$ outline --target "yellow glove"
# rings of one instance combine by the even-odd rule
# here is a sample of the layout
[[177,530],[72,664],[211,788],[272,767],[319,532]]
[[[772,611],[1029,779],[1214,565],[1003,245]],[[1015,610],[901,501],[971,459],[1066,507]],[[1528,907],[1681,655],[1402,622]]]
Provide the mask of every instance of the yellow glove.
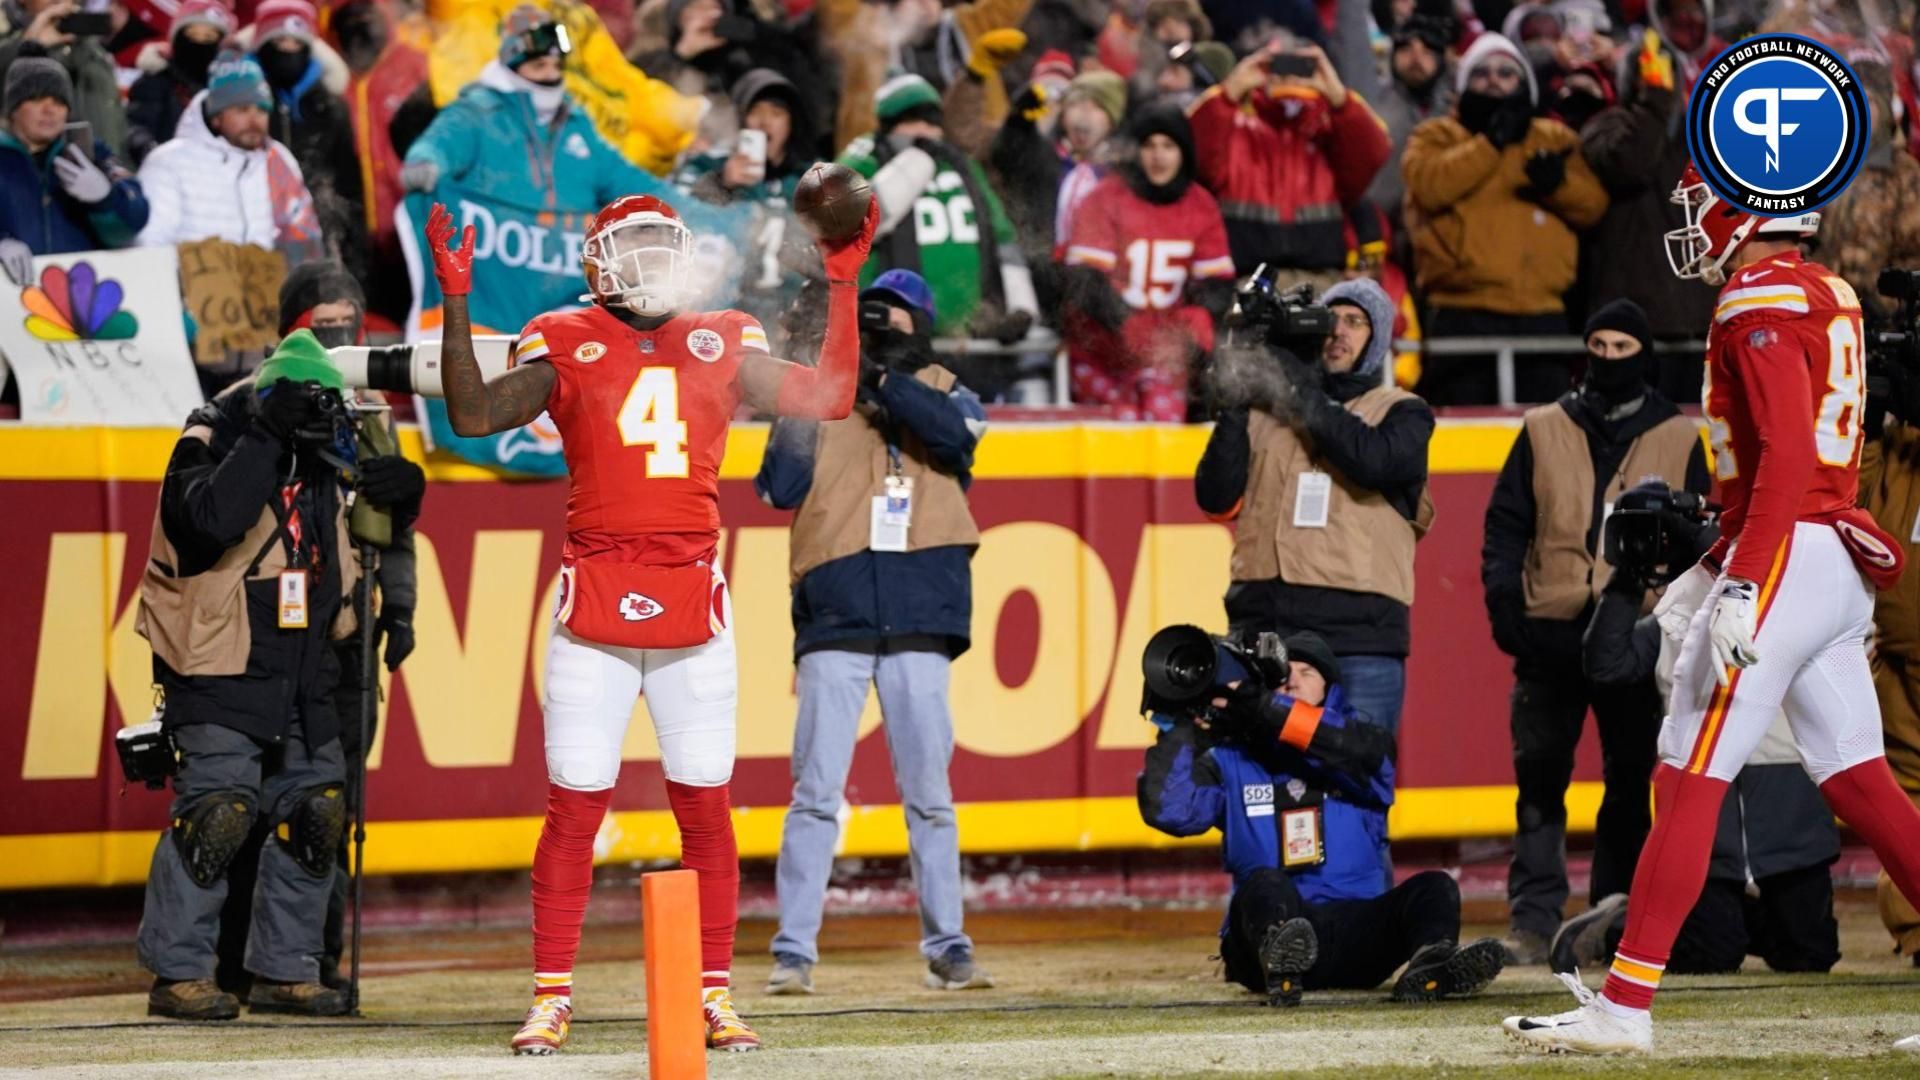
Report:
[[1029,40],[1022,31],[1011,28],[998,28],[985,32],[971,42],[971,52],[968,63],[968,70],[982,79],[995,78],[999,69],[1024,51]]
[[1638,60],[1638,71],[1641,84],[1648,89],[1671,91],[1675,86],[1672,57],[1663,46],[1657,33],[1650,28],[1644,31],[1642,47]]
[[1029,123],[1038,124],[1047,113],[1049,94],[1045,86],[1037,82],[1028,84],[1012,103],[1012,108],[1016,111]]

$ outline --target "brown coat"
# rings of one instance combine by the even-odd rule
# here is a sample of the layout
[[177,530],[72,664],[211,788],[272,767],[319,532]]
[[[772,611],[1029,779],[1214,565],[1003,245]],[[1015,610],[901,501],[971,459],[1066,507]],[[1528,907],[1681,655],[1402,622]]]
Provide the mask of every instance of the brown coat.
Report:
[[[847,418],[818,425],[813,481],[797,511],[790,537],[790,582],[797,584],[810,569],[869,548],[872,498],[883,495],[892,463],[884,433],[871,422],[868,410],[858,409]],[[958,478],[931,465],[925,446],[909,431],[898,433],[901,474],[913,481],[911,523],[908,532],[908,551],[955,545],[977,548],[980,536]],[[952,390],[957,378],[940,365],[927,365],[912,377],[943,392]]]
[[[1525,140],[1501,150],[1449,117],[1435,117],[1416,126],[1409,137],[1401,161],[1407,192],[1404,214],[1414,248],[1418,285],[1434,306],[1523,316],[1564,312],[1563,296],[1575,280],[1579,240],[1575,231],[1595,224],[1606,210],[1609,197],[1581,157],[1577,135],[1557,120],[1535,119]],[[1536,202],[1520,195],[1529,183],[1525,169],[1528,158],[1539,151],[1568,152],[1564,182],[1545,200]]]
[[1869,312],[1890,316],[1896,304],[1877,295],[1876,280],[1881,269],[1890,266],[1920,269],[1920,162],[1899,148],[1891,147],[1891,162],[1885,167],[1864,166],[1841,196],[1822,209],[1815,257],[1850,283]]
[[[874,95],[887,76],[893,50],[887,36],[886,7],[857,0],[820,0],[815,9],[820,39],[833,51],[841,71],[841,89],[832,150],[836,154],[859,136],[876,130]],[[947,125],[959,135],[948,139],[960,146],[977,140],[983,147],[990,137],[974,140],[975,129],[991,132],[1004,120],[1009,106],[1005,90],[998,78],[981,81],[963,77],[946,91]],[[1021,26],[1033,0],[972,0],[946,10],[970,44],[992,29]],[[969,81],[981,83],[973,88],[959,86]]]
[[[1428,491],[1422,490],[1417,521],[1407,521],[1382,493],[1358,487],[1316,455],[1309,441],[1265,410],[1252,410],[1248,421],[1251,456],[1245,500],[1239,514],[1230,571],[1233,582],[1283,580],[1289,584],[1335,588],[1383,595],[1409,606],[1414,599],[1414,545],[1430,528],[1435,510]],[[1326,527],[1296,527],[1293,523],[1300,474],[1311,471],[1326,472],[1332,479]],[[1395,404],[1414,396],[1396,388],[1380,387],[1358,396],[1343,406],[1371,426],[1377,425]]]
[[[1528,617],[1539,619],[1574,619],[1599,596],[1613,570],[1602,555],[1587,550],[1587,538],[1591,530],[1595,484],[1594,465],[1587,434],[1558,402],[1529,409],[1523,421],[1533,456],[1532,484],[1536,511],[1535,531],[1521,575]],[[1697,424],[1683,415],[1674,415],[1637,437],[1605,489],[1604,504],[1611,507],[1625,490],[1654,475],[1671,485],[1684,484],[1691,456],[1701,440]]]

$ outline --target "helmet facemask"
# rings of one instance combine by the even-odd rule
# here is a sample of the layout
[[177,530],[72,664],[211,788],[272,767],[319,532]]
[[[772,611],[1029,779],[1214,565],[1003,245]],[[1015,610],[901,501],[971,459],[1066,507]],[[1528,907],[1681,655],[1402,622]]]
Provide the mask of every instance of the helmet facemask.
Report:
[[584,268],[594,299],[608,307],[623,307],[641,317],[658,317],[671,313],[684,295],[690,261],[691,234],[681,222],[661,215],[645,214],[616,223],[588,237],[581,248]]
[[1705,226],[1710,214],[1727,212],[1728,206],[1702,181],[1676,186],[1670,201],[1683,208],[1687,225],[1664,233],[1665,248],[1670,267],[1675,275],[1684,280],[1698,280],[1717,287],[1725,282],[1724,264],[1745,244],[1759,222],[1755,215],[1737,212],[1744,219],[1727,231],[1721,250],[1716,253],[1714,237]]

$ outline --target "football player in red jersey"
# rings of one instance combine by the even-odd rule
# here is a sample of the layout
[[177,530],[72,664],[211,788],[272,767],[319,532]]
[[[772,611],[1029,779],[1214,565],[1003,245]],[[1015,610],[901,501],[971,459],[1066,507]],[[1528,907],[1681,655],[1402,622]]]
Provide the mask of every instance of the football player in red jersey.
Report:
[[706,1038],[713,1049],[754,1050],[760,1040],[736,1013],[728,990],[740,875],[727,791],[735,753],[736,665],[728,597],[715,557],[718,538],[717,480],[731,416],[741,401],[780,415],[829,420],[848,416],[855,398],[859,360],[856,284],[878,218],[875,200],[860,231],[820,245],[830,286],[826,327],[817,369],[770,357],[763,328],[747,314],[680,312],[691,248],[691,234],[669,205],[651,196],[625,196],[606,206],[592,222],[581,249],[590,306],[536,317],[521,331],[507,372],[485,381],[474,358],[467,306],[474,229],[455,247],[453,221],[443,206],[432,207],[427,231],[444,307],[443,379],[452,428],[468,436],[513,429],[548,411],[561,433],[570,479],[560,596],[547,659],[544,711],[549,801],[532,871],[535,999],[512,1045],[516,1053],[551,1054],[563,1046],[570,1026],[572,969],[592,880],[593,842],[610,802],[630,713],[643,686],[661,749],[668,799],[682,838],[683,864],[698,873]]
[[1522,1043],[1551,1051],[1618,1053],[1651,1049],[1650,1006],[1678,931],[1700,894],[1727,785],[1757,746],[1776,711],[1784,708],[1805,766],[1833,810],[1869,842],[1904,895],[1920,899],[1920,813],[1899,789],[1884,759],[1879,711],[1865,654],[1876,588],[1890,587],[1902,570],[1900,548],[1855,504],[1864,402],[1861,310],[1853,290],[1829,269],[1802,259],[1797,242],[1818,229],[1819,214],[1764,219],[1720,200],[1689,166],[1674,194],[1689,223],[1666,236],[1675,274],[1723,285],[1708,341],[1704,406],[1724,510],[1719,543],[1670,588],[1657,610],[1664,630],[1681,643],[1655,777],[1657,815],[1633,878],[1629,920],[1601,994],[1563,974],[1581,1007],[1555,1016],[1507,1018],[1503,1028]]

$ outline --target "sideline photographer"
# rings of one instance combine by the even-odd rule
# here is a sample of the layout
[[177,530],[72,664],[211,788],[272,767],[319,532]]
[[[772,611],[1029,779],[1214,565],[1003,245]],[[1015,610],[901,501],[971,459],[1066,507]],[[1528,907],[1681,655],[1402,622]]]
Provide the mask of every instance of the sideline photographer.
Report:
[[322,927],[346,814],[336,693],[342,672],[334,646],[357,628],[350,599],[361,575],[349,530],[349,494],[342,473],[353,469],[361,496],[410,523],[425,483],[418,466],[396,456],[357,461],[354,418],[342,397],[342,377],[310,330],[288,335],[256,374],[195,411],[169,462],[155,519],[137,626],[153,647],[155,678],[164,697],[162,723],[178,754],[169,832],[154,849],[137,946],[139,961],[156,975],[148,1014],[186,1019],[232,1019],[240,1003],[215,985],[216,944],[229,864],[263,817],[267,825],[244,963],[255,978],[248,999],[254,1011],[336,1016],[347,1008],[346,997],[319,982]]
[[[1817,787],[1803,766],[1784,712],[1780,712],[1747,764],[1736,777],[1720,814],[1706,886],[1680,931],[1665,971],[1675,974],[1737,973],[1746,955],[1759,955],[1773,971],[1827,972],[1840,957],[1830,867],[1839,855],[1839,835]],[[1641,615],[1650,590],[1662,587],[1699,560],[1719,535],[1702,497],[1655,482],[1623,492],[1605,526],[1604,557],[1613,568],[1584,636],[1583,660],[1588,679],[1596,686],[1636,685],[1652,677],[1663,699],[1669,691],[1685,625],[1670,617],[1670,631],[1655,614]],[[1556,973],[1609,963],[1625,926],[1629,897],[1615,892],[1560,926],[1549,954]]]
[[930,336],[935,320],[933,293],[917,272],[892,269],[860,293],[861,376],[853,415],[834,422],[776,420],[754,488],[777,509],[796,509],[789,548],[798,712],[792,755],[794,787],[776,868],[780,927],[770,946],[776,962],[767,993],[810,994],[825,895],[840,834],[844,790],[870,685],[878,695],[896,784],[902,797],[920,911],[927,986],[949,990],[991,987],[992,979],[974,964],[971,939],[963,931],[963,898],[956,825],[948,774],[954,735],[948,696],[951,662],[971,644],[971,558],[980,538],[966,499],[974,451],[987,422],[979,400],[933,359]]
[[1272,292],[1259,272],[1239,286],[1236,335],[1251,338],[1221,349],[1210,378],[1221,410],[1194,478],[1197,504],[1213,521],[1238,521],[1225,606],[1232,633],[1249,638],[1264,630],[1283,634],[1310,629],[1327,640],[1346,678],[1347,699],[1361,716],[1397,735],[1405,692],[1405,659],[1409,651],[1415,544],[1431,525],[1435,513],[1427,489],[1428,445],[1435,425],[1432,410],[1417,396],[1382,383],[1391,349],[1394,305],[1378,284],[1364,277],[1335,285],[1319,297],[1322,307],[1304,306]]
[[1645,313],[1629,300],[1617,300],[1598,309],[1586,323],[1587,371],[1581,383],[1550,404],[1530,408],[1496,484],[1485,515],[1482,579],[1494,640],[1515,662],[1510,718],[1517,798],[1514,849],[1509,875],[1509,964],[1541,964],[1560,923],[1568,894],[1565,798],[1586,713],[1592,708],[1601,747],[1605,788],[1597,820],[1590,903],[1627,889],[1650,826],[1650,788],[1663,709],[1649,679],[1608,687],[1591,683],[1581,671],[1581,638],[1610,572],[1600,545],[1602,522],[1626,488],[1650,477],[1684,484],[1686,490],[1705,496],[1712,484],[1698,427],[1647,383],[1651,336]]
[[1394,738],[1380,727],[1360,721],[1348,701],[1338,660],[1316,634],[1261,635],[1251,650],[1233,640],[1217,641],[1194,627],[1180,625],[1156,633],[1143,658],[1147,688],[1145,705],[1160,732],[1137,781],[1137,801],[1146,824],[1177,837],[1221,830],[1223,861],[1235,884],[1220,938],[1226,976],[1280,1005],[1297,1005],[1307,989],[1370,989],[1406,965],[1391,994],[1397,1001],[1427,1001],[1476,993],[1494,980],[1504,962],[1500,943],[1488,938],[1459,949],[1460,899],[1457,883],[1441,871],[1425,871],[1388,890],[1379,871],[1386,854],[1386,815],[1393,798]]
[[[1920,272],[1888,268],[1877,279],[1877,292],[1899,305],[1892,325],[1876,325],[1868,336],[1866,438],[1859,467],[1859,502],[1892,537],[1904,538],[1907,557],[1920,557],[1920,431]],[[1920,802],[1920,574],[1906,574],[1893,588],[1877,593],[1872,671],[1881,711],[1888,764],[1907,795]],[[1882,919],[1900,952],[1913,956],[1920,966],[1920,915],[1882,871],[1879,881],[1879,903]]]

